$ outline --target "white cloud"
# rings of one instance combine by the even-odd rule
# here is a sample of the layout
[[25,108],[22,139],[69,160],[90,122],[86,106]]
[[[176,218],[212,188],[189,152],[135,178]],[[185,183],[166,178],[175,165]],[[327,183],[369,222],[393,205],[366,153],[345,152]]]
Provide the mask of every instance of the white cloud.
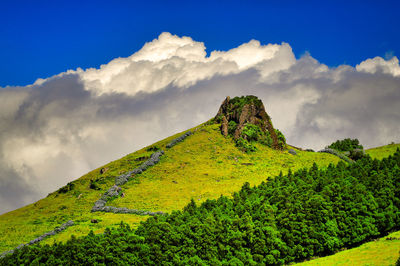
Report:
[[281,45],[274,44],[262,45],[257,41],[253,40],[229,51],[213,51],[207,58],[204,43],[195,41],[188,37],[180,37],[166,33],[162,33],[159,38],[145,44],[141,50],[126,58],[117,58],[97,69],[80,70],[76,72],[81,76],[86,88],[99,94],[117,92],[133,95],[139,92],[155,92],[171,84],[183,88],[195,84],[197,81],[210,78],[215,75],[225,75],[235,73],[257,66],[265,75],[278,70],[286,69],[295,62],[295,58],[289,45],[285,43]]
[[357,71],[364,72],[373,73],[377,73],[375,72],[380,71],[386,74],[390,74],[394,76],[400,76],[400,67],[398,58],[396,57],[395,56],[388,60],[386,60],[381,57],[378,56],[372,59],[368,59],[360,63],[360,64],[356,66]]
[[357,136],[366,147],[386,144],[392,141],[400,142],[400,88],[399,63],[397,57],[387,60],[380,58],[369,59],[354,67],[344,65],[332,69],[308,55],[296,60],[290,45],[285,43],[263,45],[254,40],[227,51],[213,51],[207,58],[204,44],[189,38],[164,33],[129,57],[115,59],[97,69],[80,69],[68,71],[47,79],[39,79],[30,86],[0,88],[0,199],[3,203],[0,212],[10,210],[36,200],[70,181],[95,168],[144,146],[205,121],[214,116],[225,96],[256,95],[262,99],[275,126],[282,130],[293,145],[318,149],[339,138]]

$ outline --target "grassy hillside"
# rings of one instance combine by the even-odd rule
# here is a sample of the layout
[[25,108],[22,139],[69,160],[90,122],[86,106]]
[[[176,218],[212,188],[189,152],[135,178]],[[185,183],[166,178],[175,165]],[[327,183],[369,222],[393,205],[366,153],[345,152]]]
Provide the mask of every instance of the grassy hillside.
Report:
[[[96,233],[102,232],[105,227],[117,225],[122,220],[134,227],[148,217],[131,214],[95,213],[90,212],[94,202],[113,184],[115,177],[136,167],[141,164],[140,157],[149,156],[152,152],[150,148],[156,146],[164,150],[165,154],[158,163],[123,186],[125,197],[114,200],[110,205],[138,209],[169,212],[184,207],[192,198],[200,202],[208,198],[218,198],[221,194],[226,195],[238,190],[247,181],[254,185],[266,180],[268,176],[276,175],[281,171],[286,172],[289,168],[294,169],[309,167],[315,162],[320,166],[325,166],[331,163],[336,164],[339,159],[333,155],[318,153],[298,151],[297,155],[292,155],[285,151],[274,150],[262,145],[257,145],[257,151],[249,154],[239,151],[230,138],[224,138],[221,134],[217,125],[202,125],[193,129],[194,134],[171,149],[165,149],[166,144],[181,133],[156,143],[92,171],[73,182],[73,186],[68,186],[71,190],[65,189],[65,193],[55,192],[35,203],[0,216],[0,252],[14,248],[21,243],[25,243],[63,223],[71,219],[76,224],[59,234],[48,238],[41,243],[52,243],[56,241],[63,241],[70,238],[71,234],[80,235],[86,235],[91,229]],[[99,190],[91,188],[91,183],[95,183]],[[100,168],[109,169],[101,175]],[[91,223],[91,219],[97,219],[100,223]]]
[[[316,259],[298,264],[303,266],[314,265],[394,265],[399,256],[400,249],[400,230],[385,237],[364,244],[358,247],[351,249],[342,251],[330,256]],[[393,154],[397,148],[400,148],[400,144],[391,144],[366,150],[366,153],[370,155],[372,158],[381,159]],[[386,240],[389,238],[398,238],[399,240]]]
[[343,162],[321,169],[315,163],[310,169],[304,169],[271,178],[257,186],[251,186],[247,182],[231,197],[222,196],[215,200],[208,200],[199,205],[194,199],[180,211],[174,211],[170,214],[152,217],[143,222],[133,231],[122,223],[119,229],[105,230],[104,234],[90,234],[81,238],[75,238],[55,246],[43,245],[35,245],[27,247],[1,259],[0,264],[17,265],[27,262],[46,265],[83,264],[133,264],[146,265],[150,264],[187,265],[281,265],[320,256],[325,256],[392,232],[400,223],[400,205],[398,184],[400,180],[400,151],[396,151],[394,156],[380,161],[367,157],[347,165]]
[[394,154],[397,148],[400,148],[400,144],[389,144],[389,145],[378,147],[366,150],[366,153],[370,155],[372,158],[381,159],[389,156],[390,155]]
[[[391,234],[386,237],[381,238],[377,240],[366,243],[358,247],[351,249],[342,251],[330,256],[320,258],[302,263],[297,264],[295,265],[302,266],[314,266],[321,265],[319,266],[340,265],[374,265],[378,266],[391,265],[395,265],[396,262],[399,256],[400,246],[400,231]],[[396,240],[388,240],[388,238],[396,238]]]

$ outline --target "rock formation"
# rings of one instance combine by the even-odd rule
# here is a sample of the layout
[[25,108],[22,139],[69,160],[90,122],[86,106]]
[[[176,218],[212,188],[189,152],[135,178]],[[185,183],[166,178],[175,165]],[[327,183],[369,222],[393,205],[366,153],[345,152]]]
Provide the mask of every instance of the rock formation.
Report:
[[236,140],[242,136],[242,131],[244,127],[247,123],[258,125],[264,132],[268,131],[270,136],[272,139],[272,148],[276,149],[280,149],[283,147],[279,147],[278,140],[276,133],[269,116],[265,110],[265,108],[261,100],[254,96],[236,97],[232,99],[229,96],[223,101],[215,118],[215,120],[221,123],[221,132],[224,136],[228,135],[229,122],[234,121],[237,125],[235,130],[233,134],[234,139]]

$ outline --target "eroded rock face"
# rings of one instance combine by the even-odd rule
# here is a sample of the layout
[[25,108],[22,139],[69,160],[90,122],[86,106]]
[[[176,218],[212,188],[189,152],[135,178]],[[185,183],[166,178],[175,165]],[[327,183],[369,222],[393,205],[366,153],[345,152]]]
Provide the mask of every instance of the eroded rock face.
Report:
[[221,133],[225,136],[229,135],[228,134],[229,121],[233,121],[237,123],[236,129],[233,136],[236,141],[242,135],[242,131],[244,127],[247,123],[258,125],[264,132],[268,131],[272,139],[272,148],[279,149],[278,139],[273,126],[270,118],[266,111],[262,101],[255,96],[236,97],[232,99],[228,96],[222,103],[216,116],[217,121],[221,122]]
[[221,124],[221,133],[226,137],[228,134],[228,121],[225,116],[223,116]]

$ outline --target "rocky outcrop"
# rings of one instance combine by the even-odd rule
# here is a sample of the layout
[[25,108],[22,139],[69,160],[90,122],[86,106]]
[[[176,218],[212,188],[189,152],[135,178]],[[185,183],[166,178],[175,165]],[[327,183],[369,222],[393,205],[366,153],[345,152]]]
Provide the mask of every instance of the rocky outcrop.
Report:
[[225,116],[222,117],[221,126],[221,133],[226,137],[228,134],[228,121]]
[[22,247],[31,245],[39,242],[48,237],[56,234],[60,232],[73,225],[75,223],[71,220],[69,220],[69,221],[65,223],[51,231],[44,234],[34,239],[27,243],[19,245],[18,247],[12,250],[4,252],[0,254],[0,258],[12,253],[17,249],[21,249]]
[[280,149],[277,136],[273,126],[270,118],[265,110],[265,108],[261,100],[254,96],[236,97],[232,99],[228,96],[223,102],[220,107],[215,119],[221,123],[221,132],[224,136],[228,136],[228,125],[230,121],[234,121],[237,125],[234,133],[233,134],[234,139],[236,140],[242,136],[242,131],[244,127],[247,123],[258,125],[264,132],[268,131],[272,139],[272,148]]

